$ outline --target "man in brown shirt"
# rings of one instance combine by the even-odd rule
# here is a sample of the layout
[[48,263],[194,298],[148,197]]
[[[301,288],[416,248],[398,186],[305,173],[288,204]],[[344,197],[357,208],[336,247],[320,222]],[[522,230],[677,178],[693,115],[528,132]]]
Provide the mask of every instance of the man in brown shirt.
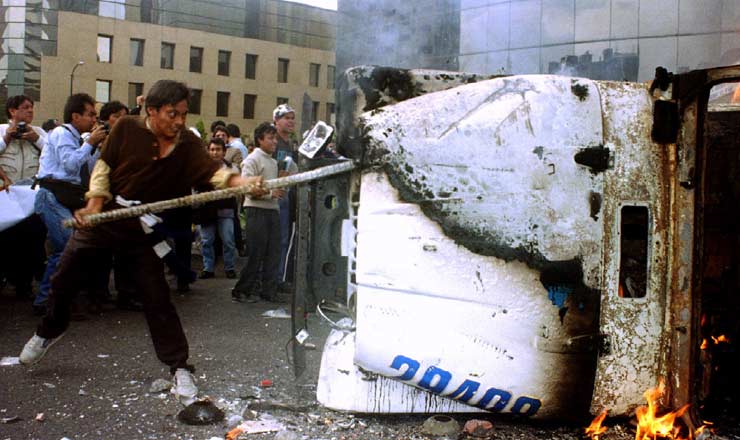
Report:
[[[200,139],[185,128],[189,97],[189,91],[185,84],[163,79],[155,83],[145,99],[145,118],[127,116],[120,119],[112,129],[91,177],[87,206],[74,214],[79,226],[86,226],[84,216],[119,207],[128,201],[147,203],[188,195],[192,188],[214,187],[220,188],[252,184],[257,188],[251,193],[257,197],[268,193],[261,188],[262,178],[244,178],[212,161],[203,148]],[[75,230],[65,249],[52,282],[48,312],[20,355],[20,361],[28,366],[37,363],[66,330],[70,319],[70,303],[80,287],[81,274],[96,267],[97,255],[111,251],[129,265],[125,270],[134,273],[136,285],[141,294],[145,314],[156,353],[159,359],[168,366],[175,377],[175,391],[184,405],[193,402],[198,392],[192,377],[193,367],[188,364],[188,345],[178,315],[171,301],[161,259],[169,250],[164,242],[152,238],[151,229],[143,217],[108,223],[91,228]]]

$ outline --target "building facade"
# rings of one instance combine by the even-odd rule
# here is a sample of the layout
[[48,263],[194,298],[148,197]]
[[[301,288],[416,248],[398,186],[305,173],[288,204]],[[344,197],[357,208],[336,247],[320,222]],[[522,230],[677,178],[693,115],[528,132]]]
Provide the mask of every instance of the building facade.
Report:
[[[740,63],[740,0],[421,0],[402,4],[371,0],[338,0],[338,25],[340,32],[337,51],[340,66],[368,63],[383,64],[395,67],[439,68],[439,60],[447,60],[449,69],[488,74],[530,74],[551,73],[602,79],[640,81],[652,79],[656,66],[663,66],[672,72]],[[375,41],[382,41],[386,47],[404,48],[425,40],[428,51],[436,55],[430,59],[420,50],[399,60],[374,56]],[[439,14],[439,8],[418,6],[442,1],[447,14]],[[387,29],[374,23],[385,18],[395,24]],[[398,31],[399,27],[413,30],[413,39]],[[363,22],[355,18],[363,14],[369,16]],[[352,27],[352,34],[344,34],[345,27]]]
[[334,11],[274,0],[231,0],[220,2],[182,0],[70,1],[0,0],[11,4],[0,7],[0,11],[6,19],[3,25],[3,49],[0,55],[0,104],[9,96],[24,93],[36,100],[36,123],[48,118],[61,118],[64,102],[71,92],[88,92],[100,102],[119,100],[133,107],[137,95],[142,94],[158,79],[173,79],[186,82],[193,92],[188,125],[194,125],[201,120],[206,128],[216,119],[238,124],[244,134],[249,133],[261,122],[271,119],[271,111],[278,103],[287,102],[296,108],[299,119],[305,93],[311,98],[311,119],[333,120],[334,102],[334,48],[335,34]]

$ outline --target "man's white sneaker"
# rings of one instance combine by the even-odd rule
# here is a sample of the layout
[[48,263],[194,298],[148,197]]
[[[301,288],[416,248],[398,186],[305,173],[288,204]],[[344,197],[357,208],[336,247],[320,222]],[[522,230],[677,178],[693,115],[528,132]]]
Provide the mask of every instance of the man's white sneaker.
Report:
[[43,357],[51,346],[57,342],[64,335],[61,335],[55,338],[43,338],[35,334],[34,334],[32,338],[26,343],[19,357],[19,361],[23,364],[29,366],[38,363]]
[[194,382],[193,375],[186,369],[180,368],[176,370],[174,377],[174,382],[173,393],[176,394],[182,404],[186,406],[189,405],[195,401],[198,393],[198,390]]

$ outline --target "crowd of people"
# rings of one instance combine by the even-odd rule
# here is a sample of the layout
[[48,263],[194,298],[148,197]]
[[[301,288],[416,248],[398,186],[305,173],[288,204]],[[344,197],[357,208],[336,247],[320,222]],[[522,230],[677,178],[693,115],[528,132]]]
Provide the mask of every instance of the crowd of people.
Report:
[[[273,111],[273,121],[260,123],[247,147],[238,126],[215,120],[207,135],[185,125],[190,95],[185,83],[161,79],[130,109],[116,100],[100,106],[85,92],[71,95],[64,106],[63,123],[52,120],[45,122],[47,130],[33,125],[34,100],[24,95],[10,97],[5,105],[9,123],[0,125],[0,176],[3,191],[12,191],[14,186],[29,185],[36,189],[33,215],[0,232],[0,248],[15,250],[1,253],[0,274],[3,283],[14,287],[17,298],[32,300],[33,311],[43,319],[19,356],[25,365],[35,365],[66,330],[70,321],[83,315],[77,293],[86,292],[87,311],[97,312],[112,296],[108,288],[112,271],[118,308],[144,311],[157,357],[171,368],[175,381],[174,390],[184,404],[194,401],[197,392],[188,358],[188,345],[170,296],[170,289],[165,276],[165,265],[176,277],[176,290],[184,294],[198,277],[191,267],[191,250],[195,239],[199,240],[203,263],[200,279],[216,278],[216,255],[223,255],[223,276],[237,280],[230,296],[234,302],[288,301],[291,288],[287,263],[294,198],[289,190],[262,188],[263,181],[298,172],[291,138],[295,128],[295,111],[284,103]],[[214,201],[204,205],[91,226],[86,217],[104,211],[185,196],[193,193],[249,184],[252,190],[243,197]],[[247,257],[245,267],[237,274],[237,254]],[[64,228],[63,220],[74,219],[77,228]],[[33,289],[34,276],[39,280],[37,291]]]

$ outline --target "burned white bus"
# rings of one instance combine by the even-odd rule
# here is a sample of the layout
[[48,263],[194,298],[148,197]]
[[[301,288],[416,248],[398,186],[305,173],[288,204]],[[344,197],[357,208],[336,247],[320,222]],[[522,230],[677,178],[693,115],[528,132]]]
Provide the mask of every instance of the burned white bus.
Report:
[[[737,405],[738,385],[730,376],[738,367],[737,346],[740,278],[736,205],[740,202],[740,109],[733,98],[740,67],[720,68],[673,75],[660,69],[650,85],[542,75],[488,77],[437,71],[360,67],[346,71],[339,89],[338,151],[361,165],[352,175],[315,183],[300,190],[297,292],[294,310],[295,331],[304,327],[305,308],[327,300],[347,305],[350,317],[338,323],[325,344],[317,394],[322,405],[339,410],[374,413],[493,411],[542,418],[566,417],[609,410],[611,415],[627,414],[644,402],[643,393],[664,378],[667,388],[664,404],[675,407],[691,402],[695,421],[699,407],[732,398]],[[296,344],[296,363],[302,360],[300,344]]]

